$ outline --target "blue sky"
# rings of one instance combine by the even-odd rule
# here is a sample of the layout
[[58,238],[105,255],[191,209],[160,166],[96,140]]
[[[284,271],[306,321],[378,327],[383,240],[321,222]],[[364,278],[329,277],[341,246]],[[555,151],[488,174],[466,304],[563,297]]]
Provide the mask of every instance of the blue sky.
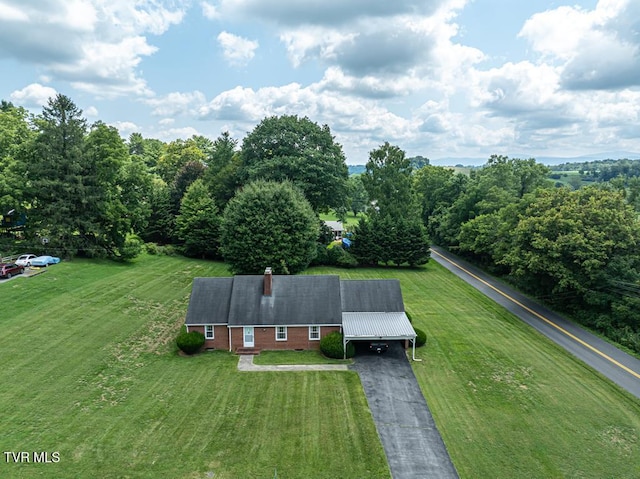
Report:
[[386,141],[404,148],[409,156],[422,155],[435,161],[441,158],[487,158],[492,154],[539,158],[640,152],[640,2],[634,0],[515,1],[511,0],[206,0],[0,0],[0,97],[38,114],[49,97],[61,92],[72,99],[90,122],[100,120],[117,127],[125,139],[133,132],[167,141],[199,134],[215,139],[225,129],[240,141],[267,115],[297,114],[329,127],[346,152],[348,164],[363,164],[370,151]]

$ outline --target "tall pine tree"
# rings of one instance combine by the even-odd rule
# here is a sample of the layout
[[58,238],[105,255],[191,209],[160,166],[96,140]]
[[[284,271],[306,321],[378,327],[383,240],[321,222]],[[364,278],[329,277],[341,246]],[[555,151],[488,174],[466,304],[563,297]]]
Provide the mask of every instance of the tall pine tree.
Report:
[[87,193],[84,182],[87,167],[83,153],[83,143],[87,128],[82,112],[66,95],[58,94],[55,98],[51,98],[35,121],[38,134],[33,145],[28,172],[32,205],[29,216],[29,228],[38,235],[49,240],[50,251],[56,254],[66,256],[75,254],[86,246],[83,234],[92,228],[88,214]]

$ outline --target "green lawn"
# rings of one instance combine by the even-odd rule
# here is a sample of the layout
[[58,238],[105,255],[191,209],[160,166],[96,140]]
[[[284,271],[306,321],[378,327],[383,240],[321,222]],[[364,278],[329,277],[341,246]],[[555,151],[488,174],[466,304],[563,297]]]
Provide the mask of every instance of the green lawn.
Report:
[[0,458],[0,478],[54,477],[59,478],[255,478],[273,478],[276,470],[280,478],[389,477],[388,467],[356,372],[238,373],[237,357],[227,352],[212,352],[189,358],[177,355],[172,342],[185,315],[192,277],[229,274],[222,264],[175,258],[146,256],[129,265],[78,260],[53,266],[44,274],[31,278],[19,278],[0,285],[0,302],[5,313],[0,318],[0,449],[11,452],[60,452],[60,461],[52,464],[14,464]]
[[[14,464],[0,459],[0,478],[67,477],[273,478],[276,470],[279,478],[389,478],[389,471],[356,373],[346,372],[238,373],[237,358],[226,352],[211,352],[188,358],[177,356],[172,342],[185,315],[192,277],[230,274],[223,264],[177,258],[145,256],[128,265],[86,260],[62,263],[33,278],[18,278],[0,285],[0,302],[5,313],[0,316],[0,445],[2,451],[61,452],[58,464]],[[461,478],[640,478],[640,403],[552,344],[433,262],[417,270],[386,268],[347,270],[312,268],[310,274],[333,273],[349,279],[398,278],[415,325],[428,333],[428,344],[416,352],[421,361],[412,365]]]
[[[355,217],[351,211],[347,213],[346,222],[342,223],[346,226],[355,227],[358,223],[360,219],[364,217],[364,213],[360,213]],[[339,221],[334,211],[329,212],[331,213],[320,214],[320,219],[324,221]]]
[[253,363],[259,365],[304,365],[327,364],[350,364],[354,361],[350,359],[346,360],[329,358],[325,356],[320,352],[315,350],[307,350],[303,351],[263,351],[258,355],[254,356]]
[[432,261],[424,268],[415,271],[395,269],[351,270],[342,274],[343,278],[363,279],[371,277],[400,278],[406,308],[411,314],[415,325],[427,333],[427,345],[416,350],[416,357],[424,361],[413,363],[413,368],[458,472],[462,478],[640,478],[640,401],[609,382],[494,303]]

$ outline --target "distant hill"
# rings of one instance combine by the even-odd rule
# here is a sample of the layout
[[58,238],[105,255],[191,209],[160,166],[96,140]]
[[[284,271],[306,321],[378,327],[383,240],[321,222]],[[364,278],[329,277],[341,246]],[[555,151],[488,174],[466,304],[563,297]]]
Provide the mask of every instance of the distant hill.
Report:
[[360,174],[364,173],[365,169],[365,165],[347,165],[348,167],[348,172],[350,176],[353,175]]
[[[566,163],[582,163],[610,159],[614,160],[625,159],[633,160],[640,159],[640,153],[621,151],[618,152],[600,153],[575,157],[534,157],[538,163],[541,163],[549,166],[558,165]],[[456,158],[451,157],[447,158],[441,158],[433,160],[429,160],[430,164],[437,166],[477,167],[483,165],[487,162],[488,158],[461,157]],[[348,165],[349,175],[360,174],[365,171],[365,165]],[[526,159],[531,158],[531,155],[509,155],[510,158],[515,158]]]
[[[564,163],[580,163],[598,160],[612,159],[616,160],[621,159],[640,159],[640,153],[634,152],[621,151],[617,152],[610,152],[598,153],[573,157],[540,157],[533,156],[537,162],[547,165],[556,165]],[[431,160],[431,164],[439,166],[454,166],[458,165],[465,166],[479,166],[483,165],[487,162],[488,158],[459,157],[461,158],[440,158],[435,160]],[[529,159],[533,155],[524,155],[512,154],[514,155],[507,155],[511,158]]]
[[[430,164],[430,159],[420,156],[413,157],[409,158],[411,164],[414,169],[418,169],[426,165]],[[348,165],[349,171],[349,175],[353,175],[360,174],[364,173],[366,169],[366,165]]]

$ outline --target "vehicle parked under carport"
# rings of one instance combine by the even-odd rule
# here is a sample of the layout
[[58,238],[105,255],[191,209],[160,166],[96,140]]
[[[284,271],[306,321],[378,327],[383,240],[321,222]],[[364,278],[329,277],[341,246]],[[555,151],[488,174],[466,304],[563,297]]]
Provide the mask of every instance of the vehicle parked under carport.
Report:
[[387,351],[389,349],[389,345],[387,342],[381,341],[373,341],[369,343],[369,350],[377,353],[380,354]]

